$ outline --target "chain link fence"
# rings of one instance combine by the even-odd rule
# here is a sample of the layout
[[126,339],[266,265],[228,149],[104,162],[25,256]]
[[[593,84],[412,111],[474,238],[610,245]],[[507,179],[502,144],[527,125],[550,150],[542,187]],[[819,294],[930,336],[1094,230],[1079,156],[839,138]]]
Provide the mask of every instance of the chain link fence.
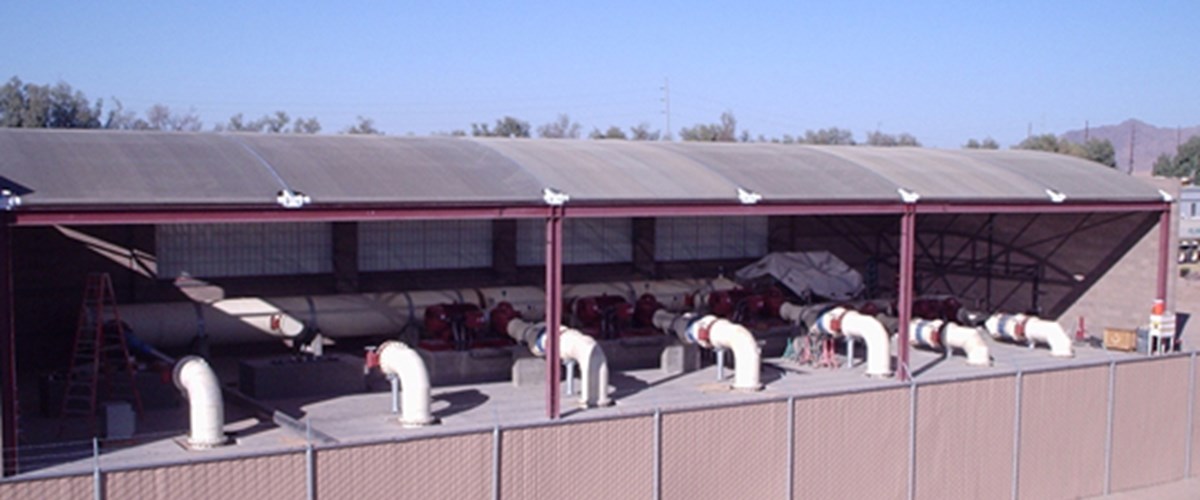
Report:
[[92,475],[54,475],[0,480],[0,499],[83,498],[478,498],[482,499],[601,498],[895,498],[1070,498],[1092,496],[1183,479],[1200,473],[1200,446],[1196,446],[1197,356],[1191,353],[1151,358],[1132,358],[944,380],[885,384],[858,391],[766,398],[763,402],[621,414],[595,419],[506,427],[386,442],[327,444],[311,440],[287,451],[129,469],[106,466],[99,442],[75,442],[22,450],[23,460],[69,461],[92,459]]

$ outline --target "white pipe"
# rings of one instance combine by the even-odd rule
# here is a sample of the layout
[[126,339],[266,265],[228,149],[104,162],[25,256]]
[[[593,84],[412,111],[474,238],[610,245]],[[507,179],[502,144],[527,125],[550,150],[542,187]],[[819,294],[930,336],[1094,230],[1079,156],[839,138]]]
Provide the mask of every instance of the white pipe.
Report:
[[655,312],[652,320],[655,327],[665,332],[674,334],[683,342],[696,344],[706,348],[723,348],[731,350],[734,355],[735,378],[733,388],[739,390],[761,390],[762,386],[760,377],[761,363],[761,356],[757,342],[752,333],[742,325],[711,315],[700,316],[694,313],[675,314],[661,309]]
[[334,339],[350,337],[394,334],[402,330],[415,316],[418,320],[428,306],[444,303],[479,303],[479,292],[473,289],[420,292],[277,297],[250,297],[223,299],[208,303],[182,302],[130,304],[121,306],[121,317],[145,343],[162,348],[186,346],[196,337],[202,325],[209,342],[215,345],[254,342],[274,338],[287,339],[302,333],[305,323],[315,319],[323,337]]
[[607,394],[609,374],[605,354],[596,341],[591,337],[583,334],[575,329],[563,327],[560,331],[560,354],[563,359],[578,361],[582,377],[582,389],[579,401],[580,405],[585,407],[594,406],[607,406],[613,404]]
[[967,355],[967,364],[974,366],[990,366],[990,355],[988,347],[977,329],[964,326],[942,320],[933,320],[913,319],[909,325],[909,340],[911,345],[927,347],[934,349],[941,349],[945,347],[962,350]]
[[430,411],[431,402],[429,377],[425,364],[417,352],[402,342],[388,340],[378,349],[380,369],[386,375],[395,375],[399,378],[402,388],[402,414],[399,421],[406,427],[416,427],[437,423]]
[[187,443],[190,447],[200,449],[212,448],[226,443],[227,439],[223,431],[224,421],[224,410],[219,381],[209,364],[202,358],[195,356],[186,356],[175,365],[173,372],[174,383],[185,395],[188,400],[190,425]]
[[1071,339],[1060,325],[1056,322],[1046,320],[1035,317],[1031,317],[1026,325],[1025,330],[1026,336],[1031,340],[1044,343],[1050,345],[1051,355],[1057,357],[1073,357],[1074,353]]
[[[594,339],[572,328],[561,326],[559,340],[561,360],[574,360],[579,364],[582,377],[582,389],[579,400],[580,405],[586,407],[611,405],[612,401],[608,396],[609,373],[606,358],[601,347]],[[518,341],[525,343],[534,355],[540,357],[545,357],[545,334],[547,329],[544,322],[531,323],[518,318],[512,318],[506,327],[508,335]]]
[[[882,323],[873,317],[842,307],[835,307],[820,314],[816,320],[818,328],[836,337],[847,336],[845,337],[862,339],[866,347],[867,367],[865,374],[872,377],[885,377],[891,375],[891,358],[889,333]],[[807,307],[784,303],[780,308],[780,317],[795,324],[800,323]],[[833,320],[840,316],[840,328],[834,328]]]
[[943,340],[948,347],[960,349],[967,355],[967,365],[978,366],[990,366],[991,362],[989,349],[978,329],[964,326],[952,322],[945,327],[943,334]]
[[999,339],[1003,338],[1016,342],[1038,342],[1049,345],[1053,357],[1073,357],[1073,346],[1069,337],[1059,324],[1033,316],[1021,314],[994,314],[985,321],[985,327],[992,336]]

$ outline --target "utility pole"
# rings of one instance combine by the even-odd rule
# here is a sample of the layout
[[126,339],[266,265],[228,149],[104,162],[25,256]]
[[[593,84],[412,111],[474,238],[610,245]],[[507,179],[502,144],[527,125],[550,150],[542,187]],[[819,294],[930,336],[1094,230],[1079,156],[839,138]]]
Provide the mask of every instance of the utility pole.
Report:
[[663,98],[661,99],[664,104],[664,110],[666,129],[665,128],[664,140],[669,141],[673,140],[671,125],[670,94],[669,77],[664,77],[664,85],[660,88],[663,92]]
[[1085,120],[1085,129],[1084,140],[1085,144],[1089,139],[1090,133],[1090,124],[1088,120]]

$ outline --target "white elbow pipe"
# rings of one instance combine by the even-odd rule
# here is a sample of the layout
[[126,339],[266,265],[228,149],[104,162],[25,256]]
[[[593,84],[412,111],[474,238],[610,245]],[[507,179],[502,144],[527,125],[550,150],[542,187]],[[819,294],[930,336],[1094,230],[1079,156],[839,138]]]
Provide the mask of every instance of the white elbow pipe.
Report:
[[224,419],[224,410],[219,381],[209,364],[202,358],[195,356],[187,356],[178,362],[173,371],[174,383],[185,395],[188,400],[189,409],[190,427],[187,443],[190,447],[201,449],[211,448],[225,444],[227,439],[223,431]]
[[[607,406],[613,404],[608,395],[608,385],[609,375],[607,361],[602,349],[594,339],[574,329],[560,326],[560,355],[563,360],[574,360],[579,364],[582,377],[582,389],[579,402],[583,407],[596,406]],[[544,322],[529,323],[519,318],[512,318],[506,327],[509,336],[526,344],[532,354],[539,357],[545,357],[545,334],[547,330]]]
[[428,425],[436,422],[430,411],[431,402],[429,377],[425,364],[417,352],[402,342],[388,340],[378,349],[380,369],[384,374],[398,376],[402,389],[402,413],[399,422],[406,427],[415,427]]
[[711,344],[714,348],[722,348],[731,350],[734,355],[734,366],[735,376],[733,388],[739,390],[762,390],[762,385],[760,380],[761,360],[761,354],[756,340],[751,332],[742,325],[723,319],[716,319],[709,328],[709,337]]
[[[862,339],[866,347],[867,368],[865,375],[873,377],[885,377],[891,375],[891,361],[889,335],[885,327],[876,318],[850,310],[845,310],[841,320],[841,330],[840,334],[849,337]],[[842,314],[834,311],[844,308],[836,308],[834,310],[822,315],[819,321],[830,322],[835,314]]]
[[751,332],[743,326],[712,315],[699,316],[693,313],[674,314],[660,309],[654,313],[652,321],[656,328],[675,335],[683,342],[695,344],[706,348],[729,349],[734,353],[735,377],[733,388],[739,390],[761,390],[762,386],[760,377],[761,363],[761,356],[756,340]]
[[967,355],[967,365],[978,366],[989,366],[991,362],[989,349],[978,329],[964,326],[954,323],[950,323],[945,326],[943,340],[948,347],[960,349]]
[[1060,325],[1056,322],[1046,320],[1035,317],[1031,317],[1025,327],[1025,335],[1031,340],[1044,343],[1050,345],[1051,355],[1057,357],[1074,357],[1072,342],[1070,338]]
[[608,383],[608,370],[606,358],[603,351],[597,342],[591,337],[583,334],[575,329],[563,327],[560,331],[560,353],[563,359],[574,360],[579,364],[582,380],[582,388],[579,400],[580,405],[584,407],[597,406],[607,406],[613,404],[607,395]]

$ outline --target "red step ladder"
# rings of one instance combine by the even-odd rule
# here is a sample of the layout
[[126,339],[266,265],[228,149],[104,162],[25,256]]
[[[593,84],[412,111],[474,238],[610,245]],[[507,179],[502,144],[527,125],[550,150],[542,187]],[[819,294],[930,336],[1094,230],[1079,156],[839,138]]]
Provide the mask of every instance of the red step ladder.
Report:
[[85,417],[91,420],[94,429],[98,403],[109,401],[123,400],[132,404],[137,414],[141,416],[143,409],[141,399],[136,384],[136,368],[129,352],[110,277],[108,273],[91,273],[87,276],[62,404],[61,417]]

